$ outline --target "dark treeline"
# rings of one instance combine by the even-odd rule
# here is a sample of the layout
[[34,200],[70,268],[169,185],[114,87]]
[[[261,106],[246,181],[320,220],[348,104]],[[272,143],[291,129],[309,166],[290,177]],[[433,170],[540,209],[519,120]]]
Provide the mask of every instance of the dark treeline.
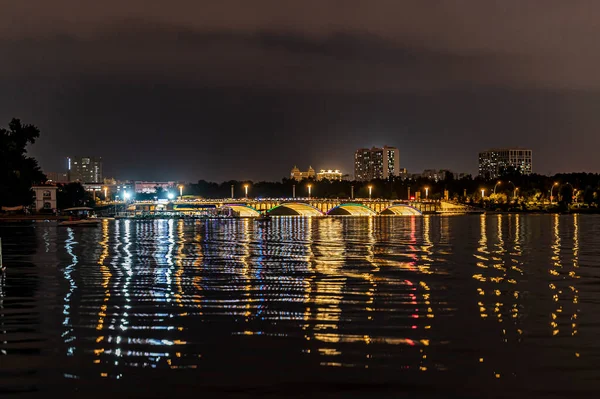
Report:
[[368,182],[346,181],[322,181],[304,180],[300,182],[285,178],[280,182],[229,181],[218,183],[201,180],[197,183],[186,185],[184,195],[191,195],[206,198],[231,198],[231,186],[234,186],[234,198],[245,198],[245,185],[248,185],[248,198],[292,197],[294,185],[296,197],[307,197],[310,184],[312,197],[329,198],[349,198],[353,187],[355,198],[367,198],[369,191],[368,186],[372,186],[372,198],[409,200],[409,188],[411,197],[415,197],[418,191],[423,199],[427,187],[429,199],[442,199],[446,189],[450,199],[461,201],[479,201],[481,197],[481,189],[485,190],[485,197],[493,199],[497,202],[510,201],[516,198],[531,200],[549,199],[551,190],[554,197],[581,196],[581,202],[593,203],[598,201],[600,174],[582,173],[558,174],[553,176],[533,175],[522,175],[514,173],[495,180],[467,177],[455,180],[450,173],[445,180],[435,181],[424,178],[412,179],[395,178],[387,180],[375,180]]

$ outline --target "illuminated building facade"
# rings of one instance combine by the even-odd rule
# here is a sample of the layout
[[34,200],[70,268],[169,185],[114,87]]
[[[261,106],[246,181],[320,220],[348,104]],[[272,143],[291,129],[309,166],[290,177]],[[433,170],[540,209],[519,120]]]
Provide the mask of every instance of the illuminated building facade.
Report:
[[339,170],[327,170],[321,169],[317,174],[317,178],[316,176],[317,181],[325,180],[336,181],[340,181],[343,179],[343,175],[341,171]]
[[137,193],[156,193],[158,187],[166,191],[176,186],[176,182],[172,181],[167,182],[145,181],[134,181],[134,191]]
[[34,206],[36,211],[47,210],[45,211],[56,210],[57,206],[57,187],[53,185],[50,184],[46,185],[38,185],[31,187],[34,194]]
[[103,165],[101,157],[68,157],[68,179],[70,182],[93,183],[99,183],[103,182]]
[[524,175],[528,175],[532,173],[532,150],[520,148],[504,148],[500,149],[492,149],[479,153],[479,176],[489,179],[495,179],[511,169]]
[[356,150],[354,162],[355,174],[355,180],[360,181],[368,181],[374,179],[387,179],[393,176],[397,176],[400,172],[399,161],[399,150],[394,147],[385,146],[381,148],[374,147],[370,149],[365,148]]
[[304,172],[300,171],[296,166],[294,166],[291,171],[290,175],[291,179],[298,181],[300,181],[306,179],[314,179],[316,176],[316,172],[310,165],[308,171]]

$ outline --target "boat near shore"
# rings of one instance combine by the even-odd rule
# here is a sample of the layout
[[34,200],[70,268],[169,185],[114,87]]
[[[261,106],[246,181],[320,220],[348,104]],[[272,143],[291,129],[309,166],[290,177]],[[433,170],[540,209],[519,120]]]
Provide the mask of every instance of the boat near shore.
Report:
[[101,223],[101,219],[99,219],[92,214],[93,208],[85,207],[75,207],[73,208],[68,208],[63,211],[69,214],[69,219],[62,221],[57,224],[60,226],[90,226],[88,227],[99,226]]

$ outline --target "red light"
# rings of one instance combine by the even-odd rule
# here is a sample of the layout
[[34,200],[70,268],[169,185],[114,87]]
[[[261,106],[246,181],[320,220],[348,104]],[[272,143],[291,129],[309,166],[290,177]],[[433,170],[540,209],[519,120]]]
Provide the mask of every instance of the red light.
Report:
[[410,199],[413,200],[416,198],[413,196],[411,196]]

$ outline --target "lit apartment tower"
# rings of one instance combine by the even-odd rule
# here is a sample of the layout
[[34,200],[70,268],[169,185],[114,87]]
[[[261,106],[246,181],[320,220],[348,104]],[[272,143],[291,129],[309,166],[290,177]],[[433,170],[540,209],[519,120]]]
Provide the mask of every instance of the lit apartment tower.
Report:
[[512,170],[517,171],[525,175],[532,174],[532,151],[527,149],[517,148],[502,148],[500,149],[492,149],[479,153],[479,175],[484,178],[493,179],[497,178],[507,171]]
[[374,179],[387,179],[392,176],[397,176],[400,170],[399,165],[399,150],[394,147],[385,146],[381,148],[374,147],[370,149],[360,149],[355,152],[355,180],[360,181],[366,181]]
[[103,182],[102,163],[102,157],[68,157],[68,177],[70,182],[93,183],[99,183]]

